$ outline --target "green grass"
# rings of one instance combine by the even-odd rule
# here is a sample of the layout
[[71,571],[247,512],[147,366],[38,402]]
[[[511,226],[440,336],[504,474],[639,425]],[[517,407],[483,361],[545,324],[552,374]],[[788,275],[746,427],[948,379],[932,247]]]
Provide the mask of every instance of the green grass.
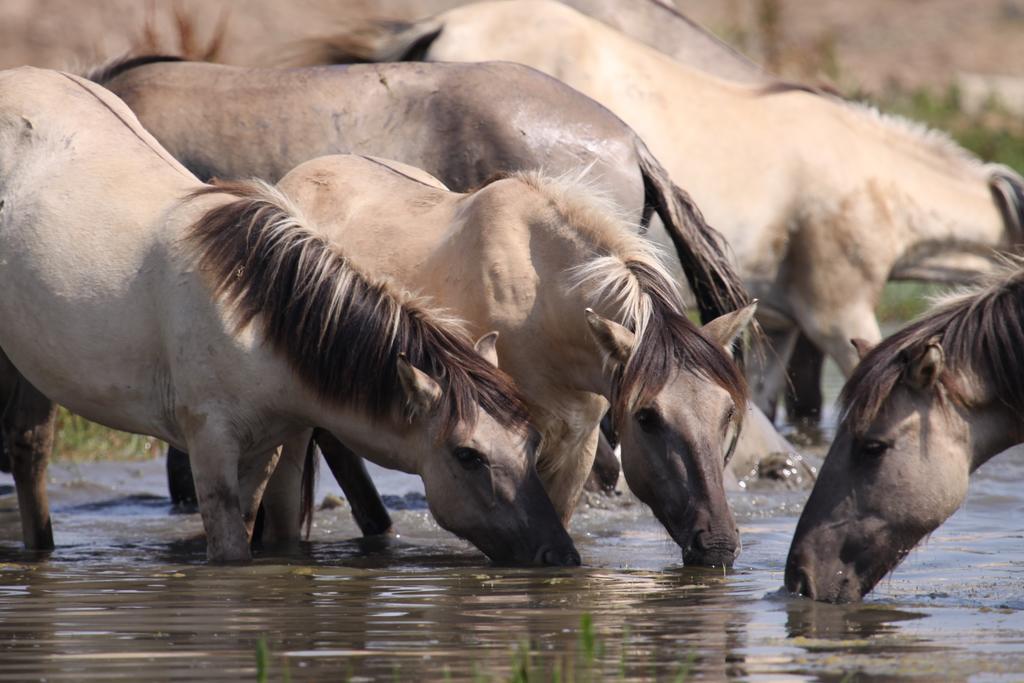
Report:
[[57,461],[70,461],[81,462],[101,460],[139,460],[154,458],[161,447],[161,443],[158,439],[111,430],[60,408],[58,412],[53,459]]
[[[621,681],[637,679],[686,683],[698,662],[697,653],[689,652],[679,659],[677,665],[666,674],[657,670],[653,653],[649,648],[633,647],[630,630],[624,629],[613,642],[608,642],[597,633],[592,616],[585,612],[581,617],[575,646],[568,651],[552,657],[550,652],[544,652],[528,641],[522,641],[511,651],[507,666],[497,666],[501,671],[486,671],[478,659],[472,665],[472,680],[476,683],[593,683],[601,681]],[[264,635],[255,642],[256,682],[263,683],[279,680],[290,683],[290,672],[287,658],[273,656]],[[396,681],[425,680],[423,672],[416,668],[404,669],[400,663],[409,660],[399,659],[392,667],[392,679]],[[619,651],[619,658],[604,657],[613,643]],[[442,680],[452,680],[451,670],[447,664],[442,667]],[[348,674],[337,679],[347,681],[356,678],[350,667]],[[386,652],[381,652],[380,657],[387,657]]]
[[942,284],[910,282],[889,282],[886,286],[880,303],[876,309],[876,315],[881,323],[903,323],[919,316],[929,308],[931,299],[947,291],[950,287]]

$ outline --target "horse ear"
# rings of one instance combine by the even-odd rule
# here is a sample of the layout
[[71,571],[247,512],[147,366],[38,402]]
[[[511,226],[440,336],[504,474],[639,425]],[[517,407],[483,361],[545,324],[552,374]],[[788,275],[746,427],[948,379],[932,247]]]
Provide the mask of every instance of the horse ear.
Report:
[[475,348],[476,352],[495,367],[499,367],[496,345],[499,334],[498,331],[492,331],[478,338],[475,344]]
[[908,363],[905,376],[909,384],[919,390],[925,391],[933,388],[944,370],[944,353],[942,347],[936,342],[929,342],[922,352]]
[[589,329],[593,338],[605,357],[616,363],[623,365],[628,361],[636,342],[635,334],[625,327],[615,322],[600,316],[591,309],[587,307],[585,314]]
[[849,340],[851,344],[855,349],[859,360],[863,360],[866,355],[874,348],[875,344],[872,343],[862,338],[853,338]]
[[750,323],[755,313],[758,301],[754,301],[740,309],[722,315],[703,325],[702,330],[706,335],[723,347],[731,354],[734,342]]
[[436,406],[442,395],[441,389],[437,382],[411,364],[404,354],[400,354],[397,360],[397,372],[400,383],[405,394],[411,417],[430,413]]

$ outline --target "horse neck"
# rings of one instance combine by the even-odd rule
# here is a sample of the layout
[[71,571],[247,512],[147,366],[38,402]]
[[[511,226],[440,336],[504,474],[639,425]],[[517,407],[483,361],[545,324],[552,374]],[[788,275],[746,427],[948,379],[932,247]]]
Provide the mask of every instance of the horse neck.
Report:
[[1024,423],[999,401],[995,399],[981,406],[968,408],[966,417],[970,444],[971,460],[970,467],[971,473],[994,457],[1019,444],[1024,443]]
[[532,263],[537,272],[538,281],[546,283],[537,291],[538,305],[533,308],[541,312],[539,323],[544,338],[557,341],[545,352],[552,357],[548,364],[559,372],[566,386],[581,391],[599,395],[611,400],[612,388],[604,359],[592,337],[585,314],[587,308],[612,321],[631,327],[618,306],[597,294],[589,280],[579,284],[576,270],[602,256],[619,256],[592,236],[563,223],[556,226],[539,221],[531,221],[531,244],[534,254],[543,254],[541,258],[534,257]]
[[412,455],[416,450],[409,446],[416,438],[415,429],[395,411],[390,417],[374,419],[365,412],[354,407],[325,401],[304,386],[296,388],[295,394],[299,398],[290,402],[290,408],[301,423],[326,429],[338,438],[350,449],[379,466],[417,475],[420,470],[419,464]]

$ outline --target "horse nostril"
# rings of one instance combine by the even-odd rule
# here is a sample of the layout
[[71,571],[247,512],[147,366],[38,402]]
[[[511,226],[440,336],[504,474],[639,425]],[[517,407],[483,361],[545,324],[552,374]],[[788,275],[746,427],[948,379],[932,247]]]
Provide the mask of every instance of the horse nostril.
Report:
[[535,556],[534,564],[553,566],[581,566],[581,558],[574,546],[551,546],[545,545],[538,550]]
[[581,566],[581,559],[579,554],[574,547],[567,550],[547,549],[542,554],[542,560],[544,565],[559,566]]
[[800,594],[815,600],[813,584],[809,575],[803,567],[799,567],[794,570],[794,575],[787,583],[787,589],[791,592]]

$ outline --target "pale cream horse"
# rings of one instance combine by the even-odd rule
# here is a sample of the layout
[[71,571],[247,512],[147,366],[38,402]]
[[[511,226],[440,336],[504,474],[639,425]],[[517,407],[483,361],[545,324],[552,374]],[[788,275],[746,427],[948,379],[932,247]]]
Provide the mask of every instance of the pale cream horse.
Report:
[[5,409],[5,432],[24,514],[23,531],[27,545],[52,545],[45,501],[45,453],[20,438],[24,433],[45,433],[54,410],[35,410],[36,424],[11,424],[27,395],[35,407],[49,399],[111,428],[154,435],[190,452],[210,560],[246,560],[257,505],[282,443],[308,443],[310,427],[322,426],[383,465],[421,474],[437,521],[499,560],[578,564],[579,557],[543,491],[533,463],[526,409],[509,379],[477,354],[461,326],[361,271],[306,220],[281,193],[259,182],[219,187],[202,185],[155,142],[121,101],[97,85],[66,73],[25,68],[0,72],[0,308],[4,383],[19,385]]
[[[358,156],[328,156],[299,165],[277,184],[347,252],[376,271],[432,296],[467,320],[475,331],[497,330],[496,354],[520,387],[543,439],[537,469],[562,520],[570,520],[594,458],[601,418],[610,404],[622,445],[622,466],[628,485],[653,511],[682,549],[687,563],[730,565],[738,551],[738,535],[723,489],[723,475],[734,430],[744,414],[745,384],[725,349],[753,316],[753,305],[714,319],[701,331],[684,316],[682,297],[650,244],[621,222],[581,184],[520,172],[468,194],[447,192],[421,171],[400,172]],[[293,508],[280,526],[296,536],[299,516]],[[279,487],[285,500],[297,490],[295,482]]]
[[[993,248],[1008,248],[1022,241],[1022,178],[1004,167],[983,164],[944,135],[899,118],[803,88],[779,83],[767,86],[727,82],[685,65],[557,2],[525,1],[489,2],[462,7],[395,32],[379,27],[351,37],[345,42],[353,59],[412,58],[441,61],[507,60],[526,64],[555,76],[610,108],[638,132],[676,181],[687,188],[711,223],[728,238],[751,293],[760,298],[759,319],[772,334],[776,352],[785,361],[800,329],[838,364],[849,375],[858,360],[848,340],[857,336],[876,343],[881,337],[874,311],[887,278],[961,280],[989,267]],[[776,395],[784,375],[784,363],[758,379],[761,402]]]

